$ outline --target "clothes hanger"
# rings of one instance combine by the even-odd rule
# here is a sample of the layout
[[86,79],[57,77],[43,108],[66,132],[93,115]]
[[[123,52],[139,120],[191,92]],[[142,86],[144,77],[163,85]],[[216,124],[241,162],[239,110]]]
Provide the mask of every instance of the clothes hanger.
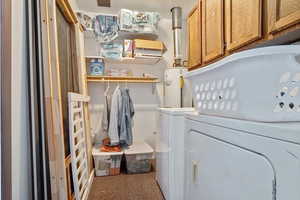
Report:
[[110,88],[110,83],[111,82],[107,81],[107,87],[105,91],[105,94],[106,96]]

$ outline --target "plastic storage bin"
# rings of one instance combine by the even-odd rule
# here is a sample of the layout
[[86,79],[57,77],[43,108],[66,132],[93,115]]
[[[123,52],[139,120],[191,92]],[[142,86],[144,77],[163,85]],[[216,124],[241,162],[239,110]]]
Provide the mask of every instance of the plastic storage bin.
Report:
[[126,160],[127,173],[131,174],[140,173],[146,173],[151,171],[151,161],[153,158],[153,154],[154,152],[152,148],[146,143],[134,143],[134,144],[124,151]]
[[96,176],[102,176],[119,175],[120,173],[121,160],[122,158],[123,152],[101,152],[99,148],[94,147],[92,153],[94,159],[95,167],[95,172]]
[[300,121],[300,98],[299,94],[300,82],[300,45],[287,45],[285,46],[276,46],[256,49],[234,54],[220,61],[205,67],[185,74],[185,78],[191,81],[193,88],[193,94],[195,105],[200,114],[212,115],[265,122],[277,122]]

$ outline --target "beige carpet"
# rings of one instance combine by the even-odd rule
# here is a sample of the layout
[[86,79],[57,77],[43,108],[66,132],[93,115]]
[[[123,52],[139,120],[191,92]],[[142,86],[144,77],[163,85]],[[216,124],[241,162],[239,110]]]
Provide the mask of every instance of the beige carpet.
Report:
[[162,200],[164,199],[157,184],[155,180],[155,172],[144,174],[139,174],[131,175],[123,174],[116,176],[99,177],[95,177],[90,194],[88,200]]

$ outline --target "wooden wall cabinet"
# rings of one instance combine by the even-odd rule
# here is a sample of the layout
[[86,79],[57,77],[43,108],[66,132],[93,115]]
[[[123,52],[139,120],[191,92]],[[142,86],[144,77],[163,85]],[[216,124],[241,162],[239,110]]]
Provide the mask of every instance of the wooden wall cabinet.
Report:
[[[248,49],[273,45],[289,44],[300,39],[300,0],[199,0],[199,7],[191,12],[187,21],[189,33],[189,66],[193,68],[204,66],[231,54],[235,52]],[[199,36],[198,31],[201,31],[201,36]]]
[[203,62],[208,62],[222,56],[224,53],[224,1],[222,0],[202,0],[202,56]]
[[268,33],[274,33],[280,31],[293,25],[300,22],[300,0],[268,0],[267,3],[268,23]]
[[238,0],[240,1],[232,0],[225,0],[225,9],[226,31],[226,50],[231,51],[246,45],[252,42],[261,38],[262,36],[262,0]]
[[201,65],[202,61],[202,52],[201,46],[202,48],[201,33],[201,18],[200,7],[197,5],[192,11],[189,15],[188,20],[187,18],[188,36],[188,42],[189,40],[188,47],[188,64],[189,68],[193,68],[198,66]]

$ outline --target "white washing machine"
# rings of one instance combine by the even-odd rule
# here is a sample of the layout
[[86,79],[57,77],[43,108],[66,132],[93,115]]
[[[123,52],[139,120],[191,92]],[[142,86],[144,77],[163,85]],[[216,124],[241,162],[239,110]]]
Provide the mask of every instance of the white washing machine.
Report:
[[185,190],[183,199],[188,200],[255,200],[300,200],[300,123],[264,123],[209,116],[201,115],[203,116],[188,115],[186,119],[185,144]]
[[159,123],[160,125],[159,132],[156,139],[156,179],[166,200],[183,200],[184,172],[184,115],[187,113],[191,113],[196,111],[192,108],[159,108]]
[[186,116],[185,145],[185,185],[184,200],[295,200],[300,200],[300,56],[300,46],[287,45],[255,49],[234,54],[204,68],[189,73],[184,77],[192,81],[194,101],[200,116],[190,115]]

